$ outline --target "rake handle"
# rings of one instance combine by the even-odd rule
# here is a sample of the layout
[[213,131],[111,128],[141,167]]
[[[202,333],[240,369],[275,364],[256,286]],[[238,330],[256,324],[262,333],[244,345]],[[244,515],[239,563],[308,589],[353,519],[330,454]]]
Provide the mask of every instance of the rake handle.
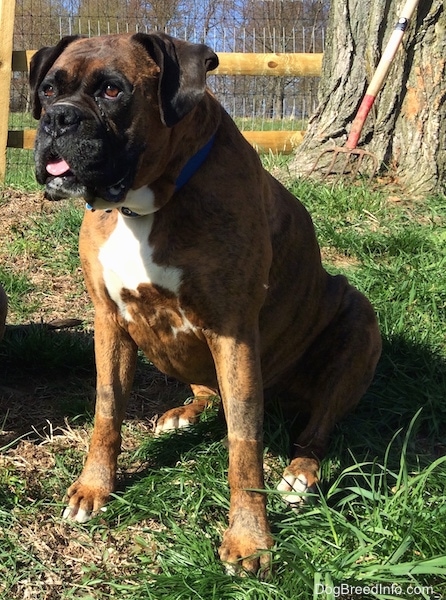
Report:
[[379,62],[354,119],[349,134],[345,147],[349,149],[354,149],[357,145],[364,123],[389,71],[391,64],[405,32],[409,24],[409,20],[418,4],[419,0],[407,0],[402,10],[397,23],[389,39]]

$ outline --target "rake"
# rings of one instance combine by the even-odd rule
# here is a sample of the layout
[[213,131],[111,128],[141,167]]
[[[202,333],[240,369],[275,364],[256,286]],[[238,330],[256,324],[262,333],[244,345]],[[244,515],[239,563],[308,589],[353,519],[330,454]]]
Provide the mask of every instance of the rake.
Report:
[[348,172],[352,177],[356,177],[365,162],[368,166],[367,171],[372,178],[378,168],[378,159],[372,152],[357,147],[361,132],[366,119],[387,75],[394,57],[409,23],[411,17],[420,0],[406,0],[397,23],[390,37],[353,121],[345,146],[335,146],[321,152],[309,173],[309,176],[314,172],[322,161],[328,164],[326,171],[322,178],[323,180],[333,172],[340,177]]

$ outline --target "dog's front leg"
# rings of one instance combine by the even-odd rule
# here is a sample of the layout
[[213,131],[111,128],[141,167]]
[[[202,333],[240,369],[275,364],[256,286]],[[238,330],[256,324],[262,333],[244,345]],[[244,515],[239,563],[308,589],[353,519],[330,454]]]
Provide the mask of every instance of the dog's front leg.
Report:
[[266,500],[263,491],[263,393],[259,354],[258,335],[254,334],[247,339],[241,340],[230,337],[216,337],[208,341],[214,358],[228,428],[230,501],[229,526],[224,536],[220,551],[220,559],[236,568],[240,567],[252,572],[268,568],[270,560],[269,549],[272,543],[266,512]]
[[126,404],[133,380],[136,362],[137,347],[128,335],[106,311],[96,311],[95,320],[95,351],[97,375],[97,389],[94,428],[85,465],[79,478],[68,490],[69,505],[64,512],[64,517],[81,522],[87,521],[92,513],[100,509],[106,502],[115,485],[117,461],[121,446],[121,427],[125,412]]

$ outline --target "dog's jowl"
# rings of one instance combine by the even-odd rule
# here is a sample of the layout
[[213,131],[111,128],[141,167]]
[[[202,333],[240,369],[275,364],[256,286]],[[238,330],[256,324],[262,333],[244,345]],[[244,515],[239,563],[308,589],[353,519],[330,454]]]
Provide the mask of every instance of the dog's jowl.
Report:
[[376,319],[368,300],[341,276],[331,276],[323,269],[311,219],[301,204],[261,166],[259,158],[206,86],[206,72],[217,67],[218,58],[207,46],[180,41],[161,33],[82,38],[66,37],[56,46],[43,48],[33,57],[30,75],[35,117],[40,119],[35,151],[36,175],[50,200],[81,196],[87,204],[80,235],[80,254],[86,283],[95,307],[95,350],[97,370],[97,393],[94,432],[82,475],[69,489],[65,517],[83,521],[105,504],[114,487],[121,440],[120,431],[133,378],[138,348],[163,372],[191,385],[195,402],[165,413],[157,424],[158,431],[194,423],[214,395],[221,397],[228,430],[230,503],[229,522],[220,550],[222,560],[252,571],[267,566],[272,542],[265,506],[263,488],[262,441],[264,392],[285,400],[289,419],[302,414],[305,424],[295,440],[293,456],[278,485],[288,502],[296,502],[300,494],[315,486],[319,465],[335,423],[356,405],[372,380],[381,345]]

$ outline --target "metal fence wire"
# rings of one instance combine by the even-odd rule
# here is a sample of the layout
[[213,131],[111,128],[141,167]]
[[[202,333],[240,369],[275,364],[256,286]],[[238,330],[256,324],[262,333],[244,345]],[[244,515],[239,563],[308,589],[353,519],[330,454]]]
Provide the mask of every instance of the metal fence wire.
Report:
[[[330,0],[204,0],[153,0],[149,3],[143,0],[16,0],[16,12],[14,28],[14,50],[37,49],[43,46],[55,44],[62,36],[77,34],[93,36],[111,33],[161,31],[188,41],[206,43],[217,52],[268,52],[281,53],[288,52],[319,53],[324,51],[324,36]],[[301,130],[317,104],[318,77],[291,77],[210,75],[207,83],[242,130]],[[30,115],[30,102],[26,76],[20,72],[14,72],[12,79],[10,105],[10,129],[21,129],[36,126]],[[29,150],[8,151],[7,173],[28,166],[32,160]]]

